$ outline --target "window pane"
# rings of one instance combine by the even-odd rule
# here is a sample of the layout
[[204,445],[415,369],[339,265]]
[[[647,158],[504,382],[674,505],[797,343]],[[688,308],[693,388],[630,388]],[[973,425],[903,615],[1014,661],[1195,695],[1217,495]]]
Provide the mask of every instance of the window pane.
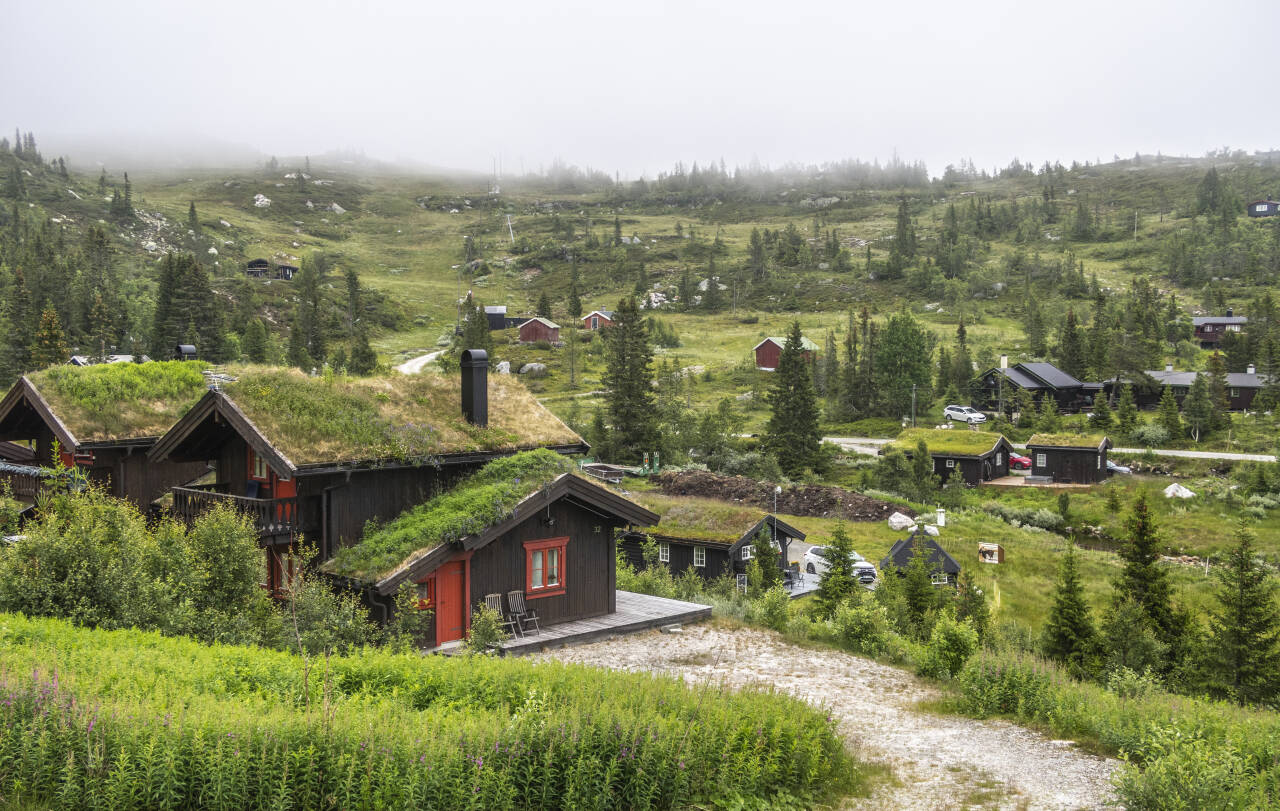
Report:
[[560,549],[549,549],[547,552],[547,586],[560,585]]
[[694,559],[694,565],[697,567],[701,567],[705,566],[705,548],[701,547],[695,547],[693,555]]
[[544,552],[535,550],[532,554],[532,566],[530,588],[541,588],[544,584]]

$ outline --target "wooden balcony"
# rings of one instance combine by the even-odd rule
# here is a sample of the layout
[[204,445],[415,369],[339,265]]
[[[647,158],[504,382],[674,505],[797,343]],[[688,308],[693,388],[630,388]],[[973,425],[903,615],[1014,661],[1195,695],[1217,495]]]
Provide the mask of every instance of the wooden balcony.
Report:
[[38,468],[14,465],[5,465],[4,469],[0,469],[0,482],[6,483],[13,498],[28,504],[34,503],[41,492],[49,489],[57,481],[51,481],[43,474],[37,473]]
[[172,487],[171,491],[173,496],[172,514],[188,523],[218,504],[229,505],[251,517],[260,537],[291,535],[302,531],[299,519],[297,498],[264,499],[230,495],[205,487]]

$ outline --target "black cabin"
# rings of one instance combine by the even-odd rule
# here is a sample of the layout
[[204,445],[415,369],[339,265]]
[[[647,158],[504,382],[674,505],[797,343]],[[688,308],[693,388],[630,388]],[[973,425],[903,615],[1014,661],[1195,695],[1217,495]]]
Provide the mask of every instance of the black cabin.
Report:
[[1108,478],[1107,451],[1112,445],[1110,439],[1102,435],[1085,435],[1075,436],[1065,435],[1035,434],[1027,442],[1027,450],[1032,460],[1031,475],[1051,478],[1053,482],[1084,484],[1092,484],[1104,481]]
[[927,554],[933,585],[953,585],[957,584],[961,566],[933,538],[919,529],[908,537],[896,542],[885,557],[880,561],[879,568],[883,573],[895,569],[900,576],[904,574],[915,552],[918,543],[923,554]]

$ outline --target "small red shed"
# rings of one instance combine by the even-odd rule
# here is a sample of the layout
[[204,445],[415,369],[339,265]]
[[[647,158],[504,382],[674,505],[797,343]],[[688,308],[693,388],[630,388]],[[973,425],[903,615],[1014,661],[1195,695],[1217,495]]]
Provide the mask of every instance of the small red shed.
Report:
[[[786,337],[768,337],[754,347],[757,369],[765,371],[775,371],[778,366],[782,350],[786,342]],[[801,341],[802,349],[806,362],[812,363],[815,359],[819,349],[818,345],[811,340],[802,336]]]
[[538,341],[546,341],[550,343],[559,343],[559,325],[547,319],[539,317],[534,317],[521,324],[518,331],[520,343],[534,343]]
[[584,329],[593,330],[613,325],[614,321],[614,312],[605,310],[594,310],[582,318],[583,326]]

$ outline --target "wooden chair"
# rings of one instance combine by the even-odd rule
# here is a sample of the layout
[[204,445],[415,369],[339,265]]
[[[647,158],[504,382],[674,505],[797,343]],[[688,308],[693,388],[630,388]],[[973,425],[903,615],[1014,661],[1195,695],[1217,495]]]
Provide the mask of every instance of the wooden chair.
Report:
[[522,631],[527,633],[529,624],[532,624],[535,634],[540,632],[536,610],[531,610],[526,606],[525,594],[522,590],[508,591],[507,598],[514,617],[518,622]]
[[512,635],[516,637],[522,636],[520,625],[515,616],[503,610],[502,599],[501,593],[494,593],[485,595],[485,603],[488,608],[497,612],[502,619],[502,624],[509,629]]

